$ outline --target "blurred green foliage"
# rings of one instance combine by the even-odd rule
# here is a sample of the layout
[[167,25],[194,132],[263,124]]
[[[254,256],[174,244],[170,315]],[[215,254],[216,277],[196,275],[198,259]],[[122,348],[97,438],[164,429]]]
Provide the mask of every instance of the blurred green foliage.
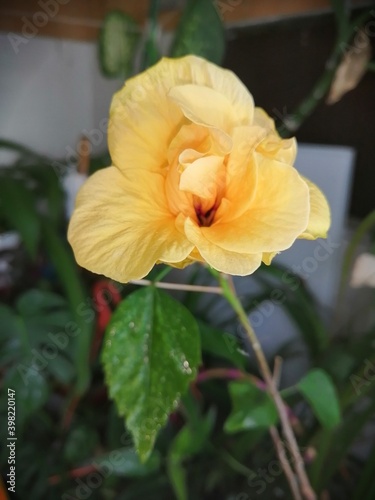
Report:
[[[258,472],[276,460],[267,428],[278,423],[278,415],[257,379],[257,368],[246,354],[243,339],[235,334],[236,319],[230,311],[219,321],[212,321],[217,309],[225,306],[219,296],[201,303],[193,293],[186,294],[183,300],[190,313],[176,299],[153,288],[133,292],[134,287],[117,287],[125,299],[118,307],[106,335],[113,344],[103,353],[110,392],[127,417],[133,413],[131,429],[145,445],[141,415],[156,438],[154,452],[151,440],[143,457],[150,456],[144,464],[138,458],[128,429],[107,394],[105,379],[98,357],[91,358],[95,318],[112,305],[95,300],[90,289],[97,279],[78,270],[65,239],[64,198],[52,162],[14,144],[2,143],[3,147],[19,151],[19,157],[13,165],[0,171],[1,186],[9,186],[14,196],[1,196],[0,223],[3,230],[17,230],[21,236],[28,265],[38,268],[31,283],[18,282],[4,299],[0,309],[1,338],[0,363],[2,386],[15,389],[17,406],[17,487],[21,498],[77,498],[80,493],[90,491],[91,497],[101,499],[124,498],[234,498],[240,494],[252,497],[265,484]],[[337,338],[328,331],[313,298],[302,281],[292,290],[282,278],[286,269],[273,265],[262,267],[255,276],[261,291],[241,295],[248,314],[276,288],[286,293],[285,310],[299,328],[301,338],[309,354],[312,369],[294,386],[283,389],[282,394],[299,424],[299,441],[302,449],[313,450],[316,456],[307,469],[317,491],[353,492],[356,481],[356,498],[369,498],[374,487],[370,464],[362,471],[351,454],[352,446],[373,417],[375,388],[371,371],[375,358],[371,354],[375,336],[375,325],[357,339],[349,329]],[[347,279],[356,248],[372,227],[374,216],[370,215],[360,226],[348,248],[343,279]],[[190,273],[191,284],[208,282],[209,274],[197,266],[197,272]],[[286,363],[295,356],[294,345],[287,344],[279,349]],[[282,474],[272,477],[272,483],[288,492]],[[182,385],[177,375],[188,367],[191,374]],[[2,390],[1,401],[2,419],[5,415],[7,394]],[[153,270],[150,279],[163,279],[167,272]],[[145,340],[149,344],[151,363],[144,361]],[[93,158],[91,169],[96,170],[106,159]],[[135,371],[124,375],[120,367],[130,367],[132,362]],[[1,463],[6,467],[7,451],[2,448]],[[131,342],[132,330],[137,330],[138,342]],[[273,498],[273,488],[267,484],[267,498]],[[1,426],[1,439],[6,440],[6,426]],[[154,412],[166,412],[160,423]],[[165,404],[167,399],[179,401],[178,406]],[[199,344],[202,350],[202,363],[198,365]],[[142,385],[133,383],[142,372]],[[349,478],[341,473],[343,467],[350,470]],[[181,343],[188,331],[188,345]],[[196,370],[199,365],[202,372],[196,380]],[[118,357],[119,365],[113,362],[113,356]],[[51,270],[43,276],[44,266]],[[34,221],[25,229],[25,221]]]
[[[118,306],[106,333],[103,354],[105,375],[96,349],[104,346],[98,319],[115,309],[115,302],[98,300],[91,289],[101,279],[77,268],[65,236],[64,199],[60,181],[69,167],[66,161],[56,162],[15,143],[0,140],[0,147],[17,152],[18,158],[11,166],[0,169],[0,230],[17,232],[22,240],[24,273],[4,295],[0,310],[1,417],[5,422],[8,386],[16,391],[17,464],[17,499],[89,498],[101,500],[178,499],[224,499],[279,498],[280,491],[288,499],[288,489],[282,474],[274,471],[277,461],[268,428],[279,423],[277,414],[258,377],[258,371],[239,333],[237,320],[230,310],[224,319],[213,321],[216,311],[225,307],[223,299],[216,295],[202,304],[200,294],[187,293],[180,301],[153,288],[134,292],[134,286],[118,287],[124,300]],[[282,389],[281,393],[288,406],[315,491],[331,493],[331,498],[373,500],[375,488],[375,445],[371,443],[368,459],[360,463],[352,448],[375,414],[375,358],[373,354],[375,324],[359,337],[353,335],[350,326],[338,336],[328,329],[312,296],[298,276],[299,287],[289,287],[282,278],[286,269],[274,265],[261,267],[256,276],[260,290],[257,294],[243,293],[241,298],[248,314],[269,298],[276,287],[287,297],[282,306],[299,329],[300,338],[310,362],[310,369],[296,385]],[[154,11],[151,7],[149,36],[142,40],[135,22],[120,12],[110,13],[104,22],[99,42],[101,67],[108,76],[128,75],[135,71],[135,55],[142,45],[145,51],[140,59],[146,66],[159,57]],[[171,56],[195,53],[220,64],[224,51],[224,30],[219,16],[210,0],[189,0],[172,45]],[[341,289],[343,296],[357,245],[373,226],[375,215],[370,213],[353,238],[346,255]],[[211,279],[206,270],[198,266],[190,275],[190,284],[202,284]],[[286,361],[295,359],[295,344],[284,344],[277,354]],[[91,159],[90,173],[108,164],[107,154]],[[0,457],[2,471],[7,468],[7,450],[2,446]],[[0,427],[0,442],[6,443],[6,424]],[[146,442],[144,419],[153,438]],[[143,449],[141,462],[135,448]],[[137,339],[131,342],[132,331],[136,329]],[[130,419],[128,427],[120,413]],[[115,398],[116,405],[109,399],[108,392]],[[135,447],[129,430],[136,436]],[[157,279],[156,270],[148,278]],[[176,367],[186,372],[183,378]]]

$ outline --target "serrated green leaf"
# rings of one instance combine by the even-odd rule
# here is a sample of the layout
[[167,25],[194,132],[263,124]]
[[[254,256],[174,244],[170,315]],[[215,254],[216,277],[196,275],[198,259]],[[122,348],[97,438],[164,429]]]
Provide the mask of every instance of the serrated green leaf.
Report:
[[101,67],[104,74],[109,77],[128,76],[132,72],[132,68],[136,45],[140,37],[140,31],[136,22],[128,15],[121,11],[117,10],[108,13],[104,20],[99,39],[99,55]]
[[40,234],[40,223],[36,208],[36,201],[31,191],[26,188],[23,183],[5,176],[0,179],[0,217],[3,217],[12,229],[16,229],[20,234],[27,250],[33,258],[36,255]]
[[231,433],[262,428],[267,428],[277,423],[278,419],[278,414],[275,405],[268,394],[249,382],[240,382],[236,381],[229,384],[229,390],[232,401],[232,411],[225,423],[224,428],[226,432]]
[[190,54],[201,56],[217,64],[221,63],[224,55],[225,47],[225,37],[223,24],[215,7],[212,0],[190,0],[182,16],[176,35],[171,53],[171,57],[179,57]]
[[314,369],[305,376],[302,379],[297,385],[298,389],[309,403],[319,421],[324,428],[331,429],[339,424],[341,419],[339,402],[336,390],[331,378],[323,369]]
[[121,415],[125,416],[128,429],[132,432],[137,450],[142,461],[146,460],[152,450],[158,431],[166,422],[169,414],[176,406],[179,398],[186,390],[190,382],[195,378],[200,360],[200,343],[198,327],[194,318],[186,308],[167,294],[153,287],[149,287],[131,294],[120,305],[115,312],[106,333],[106,338],[103,353],[103,364],[110,395],[115,401]]

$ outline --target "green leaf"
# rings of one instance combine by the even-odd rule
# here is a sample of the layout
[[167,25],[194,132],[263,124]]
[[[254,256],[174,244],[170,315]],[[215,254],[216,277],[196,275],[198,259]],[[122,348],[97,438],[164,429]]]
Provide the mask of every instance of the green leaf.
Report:
[[[9,388],[15,390],[16,402],[16,424],[22,427],[30,415],[39,410],[47,400],[49,392],[47,381],[37,368],[29,364],[20,364],[8,371],[4,380],[4,385]],[[3,406],[5,408],[5,401]]]
[[47,291],[36,289],[31,289],[26,292],[17,300],[16,307],[20,314],[25,317],[44,314],[51,308],[62,308],[66,307],[66,302],[60,295]]
[[324,428],[320,428],[313,438],[313,443],[319,453],[311,465],[310,472],[310,476],[313,488],[317,491],[321,491],[327,485],[330,478],[340,467],[360,432],[367,423],[372,420],[375,410],[375,404],[374,393],[372,393],[365,404],[360,405],[345,415],[345,419],[343,419],[339,426],[333,429]]
[[0,341],[4,341],[4,340],[13,336],[18,329],[19,325],[18,324],[18,319],[13,310],[8,306],[4,304],[0,304],[0,314],[1,336]]
[[188,493],[186,481],[186,473],[182,463],[183,460],[191,457],[200,452],[205,445],[212,431],[215,420],[215,416],[213,412],[208,412],[206,416],[200,419],[199,422],[188,422],[176,436],[170,447],[167,464],[168,472],[173,487],[178,500],[186,500],[188,497]]
[[160,3],[160,0],[150,0],[149,5],[149,10],[147,22],[147,36],[143,51],[142,71],[153,65],[160,59],[160,51],[158,45],[158,19]]
[[195,320],[187,309],[167,294],[149,286],[132,294],[123,301],[115,312],[106,333],[106,338],[103,353],[103,363],[111,397],[115,400],[121,415],[125,416],[128,429],[132,432],[137,450],[142,460],[146,460],[152,450],[158,431],[166,423],[169,413],[176,407],[179,398],[187,389],[190,382],[195,378],[200,360],[200,345],[198,327]]
[[14,151],[18,153],[24,157],[33,159],[35,161],[42,161],[42,162],[46,161],[46,157],[43,156],[37,153],[25,146],[16,142],[4,139],[0,139],[0,148],[4,149],[8,149]]
[[188,493],[186,472],[182,463],[177,460],[169,459],[167,465],[168,475],[170,479],[172,486],[176,496],[177,500],[188,500]]
[[52,362],[48,363],[47,369],[52,376],[59,382],[63,384],[70,384],[74,378],[75,372],[74,368],[71,362],[63,355],[59,355],[54,358]]
[[171,57],[179,57],[190,54],[201,56],[219,65],[223,60],[225,48],[225,36],[223,24],[211,0],[190,0],[187,5],[178,28],[171,53]]
[[329,338],[327,329],[317,313],[317,307],[315,299],[309,291],[300,277],[292,273],[285,267],[278,264],[272,264],[268,266],[263,264],[260,268],[258,273],[253,277],[265,287],[265,294],[272,298],[276,284],[280,284],[280,289],[284,295],[283,306],[288,314],[298,327],[301,335],[309,348],[311,356],[316,358],[319,354],[327,348],[329,342]]
[[22,183],[8,177],[2,177],[0,180],[0,217],[2,216],[12,229],[16,229],[20,234],[27,250],[33,258],[36,256],[40,233],[40,223],[36,208],[36,203],[33,195]]
[[127,76],[131,73],[136,46],[140,36],[140,30],[136,22],[129,16],[120,10],[115,10],[108,13],[104,20],[99,39],[99,55],[102,72],[108,77]]
[[107,467],[114,474],[118,476],[129,477],[139,477],[146,476],[158,470],[160,466],[160,456],[154,451],[145,463],[141,463],[134,449],[124,448],[113,450],[108,454],[95,459],[95,464],[99,465],[99,471],[101,465],[103,468]]
[[169,452],[171,457],[175,460],[182,460],[191,457],[200,452],[206,443],[210,434],[211,434],[215,421],[215,414],[213,411],[209,411],[206,415],[200,418],[199,422],[191,423],[187,423],[177,435],[171,445]]
[[93,452],[99,441],[98,433],[95,429],[89,426],[87,422],[75,424],[70,431],[65,442],[64,450],[63,451],[65,460],[69,463],[78,463],[88,458]]
[[297,386],[299,390],[310,404],[318,420],[324,428],[331,429],[339,424],[341,419],[339,402],[335,387],[330,376],[326,372],[321,369],[314,369],[307,374],[298,384]]
[[210,353],[227,360],[234,364],[237,367],[241,369],[245,369],[247,362],[247,357],[240,349],[240,345],[237,338],[233,335],[210,326],[206,323],[199,321],[199,327],[201,338],[202,350]]
[[225,423],[224,428],[226,432],[231,433],[247,430],[252,430],[262,428],[267,428],[276,424],[278,420],[278,414],[274,404],[267,392],[263,391],[254,385],[248,382],[240,382],[236,381],[229,384],[229,390],[232,401],[232,411]]
[[358,480],[356,489],[353,495],[353,500],[372,500],[375,496],[375,479],[374,475],[375,465],[375,446],[373,446],[370,454],[365,463]]
[[[64,210],[64,200],[65,198],[59,178],[54,169],[50,161],[46,160],[37,164],[17,164],[12,166],[10,170],[13,177],[25,179],[28,184],[32,185],[38,199],[43,202],[44,212],[49,219],[56,225],[62,221]],[[29,162],[31,160],[27,158]]]
[[59,295],[46,291],[35,289],[31,289],[23,294],[16,302],[16,308],[24,323],[29,338],[30,344],[37,347],[46,342],[51,343],[50,335],[57,333],[62,333],[65,329],[66,325],[70,323],[73,319],[67,303],[65,299]]
[[73,316],[77,334],[75,337],[74,350],[74,363],[77,374],[77,379],[75,387],[76,394],[83,394],[89,385],[90,379],[90,368],[89,359],[93,328],[93,322],[95,315],[91,307],[87,302],[88,298],[86,294],[81,280],[79,276],[77,267],[71,251],[66,242],[57,233],[49,221],[44,220],[42,225],[43,233],[43,239],[51,261],[55,267],[66,295]]

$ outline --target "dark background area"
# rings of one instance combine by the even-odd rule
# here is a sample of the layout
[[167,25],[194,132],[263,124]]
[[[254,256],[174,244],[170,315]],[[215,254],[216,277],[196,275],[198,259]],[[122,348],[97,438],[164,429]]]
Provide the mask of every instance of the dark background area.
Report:
[[[309,95],[314,85],[323,72],[325,64],[335,43],[336,29],[333,16],[328,14],[250,27],[233,29],[228,34],[227,50],[224,65],[234,71],[247,86],[253,95],[256,105],[262,107],[278,122],[277,117],[293,112],[298,104]],[[350,146],[356,149],[356,160],[350,212],[352,216],[363,217],[375,208],[375,73],[368,71],[357,88],[345,95],[342,100],[329,107],[323,100],[295,134],[299,142]],[[373,53],[375,53],[375,22],[370,29],[374,34],[371,38]]]

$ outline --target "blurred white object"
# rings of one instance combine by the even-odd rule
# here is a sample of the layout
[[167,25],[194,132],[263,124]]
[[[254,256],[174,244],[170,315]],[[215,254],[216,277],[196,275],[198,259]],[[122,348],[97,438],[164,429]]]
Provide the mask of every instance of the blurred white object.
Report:
[[355,261],[352,273],[351,279],[350,286],[354,288],[358,288],[366,286],[375,288],[375,255],[368,253],[363,253],[359,255]]
[[74,209],[76,197],[79,190],[86,180],[87,178],[87,174],[80,173],[73,169],[69,169],[69,171],[64,177],[62,181],[63,186],[65,193],[65,210],[67,219],[70,219]]
[[77,163],[73,165],[71,164],[63,178],[62,182],[65,193],[65,204],[66,216],[69,221],[75,208],[75,201],[79,190],[86,180],[89,173],[90,163],[91,145],[89,139],[84,135],[82,135],[79,140],[77,146]]

